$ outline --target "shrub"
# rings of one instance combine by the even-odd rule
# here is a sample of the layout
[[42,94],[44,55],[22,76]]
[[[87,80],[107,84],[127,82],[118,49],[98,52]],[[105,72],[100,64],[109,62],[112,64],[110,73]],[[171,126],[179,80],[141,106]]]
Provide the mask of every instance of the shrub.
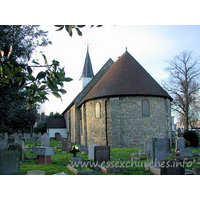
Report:
[[186,141],[190,143],[190,146],[197,147],[199,143],[199,137],[195,131],[185,131],[183,136],[186,140]]

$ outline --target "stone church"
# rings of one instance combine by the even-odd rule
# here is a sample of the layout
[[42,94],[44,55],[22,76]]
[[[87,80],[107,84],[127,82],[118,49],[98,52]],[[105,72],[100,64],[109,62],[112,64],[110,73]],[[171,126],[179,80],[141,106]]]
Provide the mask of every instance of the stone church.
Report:
[[112,59],[108,60],[95,76],[94,76],[90,57],[88,49],[87,51],[83,71],[80,79],[82,83],[83,89],[62,113],[65,119],[68,135],[68,139],[79,144],[88,146],[92,144],[103,145],[108,145],[112,148],[125,148],[142,147],[145,141],[149,140],[152,137],[171,137],[171,103],[172,99],[168,94],[151,76],[132,56],[127,50],[115,63]]

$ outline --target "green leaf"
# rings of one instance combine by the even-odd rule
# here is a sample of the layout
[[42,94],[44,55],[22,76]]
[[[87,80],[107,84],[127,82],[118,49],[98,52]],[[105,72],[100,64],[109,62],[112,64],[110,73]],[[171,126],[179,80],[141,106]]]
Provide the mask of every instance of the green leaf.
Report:
[[53,72],[53,74],[54,74],[56,78],[60,80],[60,78],[58,74],[59,73]]
[[45,55],[43,53],[42,55],[45,61],[45,64],[48,65],[48,63]]
[[62,98],[61,97],[58,93],[59,92],[53,92],[53,95],[58,98]]
[[72,25],[65,25],[65,29],[66,29],[70,36],[72,36]]
[[44,90],[46,87],[46,85],[42,85],[39,89],[40,90]]
[[64,27],[64,25],[56,25],[55,26],[60,28],[55,31],[59,31],[63,29]]
[[19,87],[20,87],[24,86],[25,82],[25,78],[21,78],[23,79],[19,82]]
[[47,86],[53,91],[57,90],[58,89],[56,85],[54,85],[54,83],[49,79],[51,78],[47,77]]
[[76,30],[79,36],[82,36],[82,33],[77,27]]
[[39,80],[45,77],[46,76],[46,72],[40,71],[37,75],[36,79],[40,79]]
[[38,93],[40,96],[43,95],[47,95],[48,93],[43,91]]
[[30,76],[32,74],[32,70],[30,66],[27,66],[27,70]]
[[73,80],[72,78],[67,77],[66,79],[66,77],[63,79],[65,82],[69,82]]
[[32,63],[40,65],[39,63],[34,60],[32,60]]
[[4,54],[4,51],[0,50],[1,55],[3,58]]
[[86,26],[87,25],[77,25],[77,27],[82,28]]
[[9,83],[10,79],[8,78],[4,78],[0,80],[2,81],[0,82],[5,83]]
[[11,54],[12,50],[12,46],[11,45],[7,56],[9,58]]
[[30,56],[27,50],[26,53],[26,54],[28,61],[30,60]]
[[61,89],[57,90],[63,94],[66,94],[67,92],[67,91],[63,89]]
[[34,76],[30,75],[28,75],[27,78],[32,81],[35,81],[36,80]]

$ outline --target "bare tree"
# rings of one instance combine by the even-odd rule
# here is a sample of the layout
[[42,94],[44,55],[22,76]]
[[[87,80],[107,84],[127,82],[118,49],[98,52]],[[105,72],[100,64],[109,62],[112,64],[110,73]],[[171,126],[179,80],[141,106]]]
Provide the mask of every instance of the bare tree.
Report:
[[190,121],[194,121],[192,119],[199,111],[199,93],[200,87],[199,83],[200,69],[199,70],[200,59],[198,58],[193,58],[193,52],[189,51],[184,51],[179,54],[180,55],[175,56],[173,60],[167,61],[167,62],[170,66],[164,69],[169,73],[169,78],[165,81],[163,85],[164,87],[169,93],[173,98],[172,107],[173,110],[177,112],[180,118],[184,120],[184,126],[185,130],[188,130]]

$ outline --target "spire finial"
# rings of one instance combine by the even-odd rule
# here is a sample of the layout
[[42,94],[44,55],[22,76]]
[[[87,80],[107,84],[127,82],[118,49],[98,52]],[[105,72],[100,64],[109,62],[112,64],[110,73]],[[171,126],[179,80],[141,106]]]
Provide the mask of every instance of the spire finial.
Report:
[[126,53],[127,51],[127,46],[126,48]]
[[89,45],[92,45],[87,42],[86,44],[87,46],[87,51],[89,51]]

